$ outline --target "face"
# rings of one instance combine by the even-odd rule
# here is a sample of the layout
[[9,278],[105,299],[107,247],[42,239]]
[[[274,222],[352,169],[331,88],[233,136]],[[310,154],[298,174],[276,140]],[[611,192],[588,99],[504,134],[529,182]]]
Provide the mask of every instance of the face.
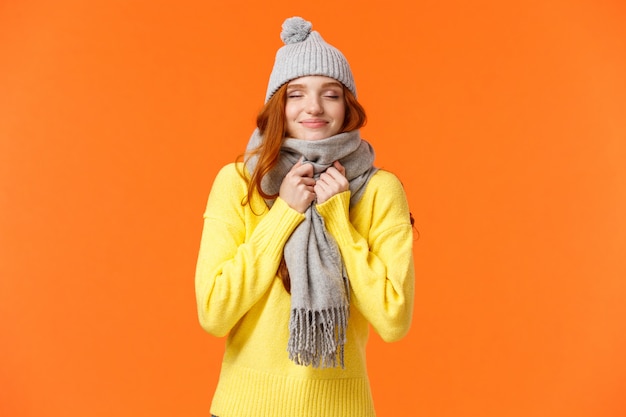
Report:
[[321,76],[305,76],[288,82],[285,112],[287,123],[287,136],[298,139],[314,141],[327,138],[336,134],[340,133],[345,118],[345,102],[342,84],[332,78]]

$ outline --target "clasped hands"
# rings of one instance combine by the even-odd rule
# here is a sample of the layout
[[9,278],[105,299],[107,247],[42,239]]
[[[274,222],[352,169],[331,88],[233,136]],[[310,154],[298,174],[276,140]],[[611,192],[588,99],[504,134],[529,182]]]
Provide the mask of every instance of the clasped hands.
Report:
[[314,170],[312,165],[308,163],[303,163],[302,157],[291,169],[282,181],[279,191],[279,197],[287,203],[292,208],[303,214],[313,201],[315,201],[320,204],[328,200],[333,196],[349,189],[349,183],[345,175],[345,168],[337,161],[318,177],[317,181],[313,178],[314,174]]

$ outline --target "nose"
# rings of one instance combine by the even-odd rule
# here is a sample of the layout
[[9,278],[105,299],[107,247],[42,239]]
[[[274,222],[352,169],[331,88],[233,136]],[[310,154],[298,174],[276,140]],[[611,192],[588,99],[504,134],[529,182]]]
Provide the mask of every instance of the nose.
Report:
[[310,96],[307,101],[305,109],[307,113],[312,114],[318,115],[323,113],[323,108],[320,97],[314,96]]

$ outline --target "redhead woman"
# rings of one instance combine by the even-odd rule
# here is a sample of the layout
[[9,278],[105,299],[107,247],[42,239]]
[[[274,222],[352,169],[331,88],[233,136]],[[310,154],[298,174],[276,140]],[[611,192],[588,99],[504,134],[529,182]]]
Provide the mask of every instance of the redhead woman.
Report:
[[212,415],[222,417],[375,417],[366,364],[366,346],[370,326],[388,343],[404,337],[411,325],[414,282],[412,221],[402,184],[393,173],[375,168],[373,147],[361,137],[359,129],[366,123],[366,113],[358,101],[351,68],[343,54],[327,42],[303,19],[295,16],[284,21],[281,38],[285,44],[276,54],[263,108],[257,117],[257,127],[249,141],[243,161],[222,167],[214,182],[206,205],[195,283],[199,320],[204,330],[217,337],[227,336],[221,371],[211,406]]

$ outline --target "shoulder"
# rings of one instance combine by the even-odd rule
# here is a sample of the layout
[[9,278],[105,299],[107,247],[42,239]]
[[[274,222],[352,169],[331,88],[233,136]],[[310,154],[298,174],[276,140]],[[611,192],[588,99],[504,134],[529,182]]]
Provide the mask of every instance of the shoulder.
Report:
[[366,194],[382,192],[384,195],[395,196],[405,196],[405,191],[401,181],[394,173],[383,169],[378,169],[375,174],[371,177],[366,190]]
[[234,162],[226,165],[221,168],[216,175],[212,184],[209,199],[214,201],[229,196],[240,199],[247,191],[247,176],[243,164]]
[[224,189],[224,191],[230,190],[230,192],[247,188],[247,184],[249,176],[243,163],[239,162],[232,162],[222,167],[215,176],[211,189]]
[[218,172],[215,178],[215,182],[222,181],[232,182],[237,181],[241,181],[245,182],[248,175],[244,167],[243,163],[239,162],[232,162],[222,167]]
[[407,214],[409,210],[407,198],[403,184],[395,174],[389,171],[379,169],[370,179],[364,194],[362,198],[364,206],[369,208],[375,216],[381,216],[401,219],[403,223],[407,218]]
[[373,241],[380,237],[397,228],[404,228],[411,229],[411,217],[406,193],[401,181],[393,172],[380,169],[370,178],[362,197],[351,210],[351,220],[366,227],[369,234],[369,238]]

